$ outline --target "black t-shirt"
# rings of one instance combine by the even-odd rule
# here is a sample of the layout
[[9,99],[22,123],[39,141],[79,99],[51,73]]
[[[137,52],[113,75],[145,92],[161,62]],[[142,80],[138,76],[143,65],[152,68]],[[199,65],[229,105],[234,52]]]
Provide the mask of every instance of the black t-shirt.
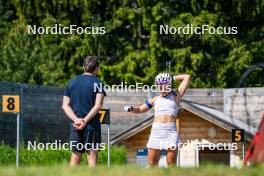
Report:
[[[78,76],[74,79],[70,80],[64,92],[64,96],[66,96],[70,97],[70,105],[77,117],[82,118],[84,118],[90,111],[94,105],[95,104],[96,94],[99,93],[103,93],[105,96],[104,85],[101,80],[99,80],[96,76],[84,74]],[[99,114],[95,114],[97,115],[91,119],[87,124],[86,130],[87,129],[92,129],[96,130],[101,129]]]

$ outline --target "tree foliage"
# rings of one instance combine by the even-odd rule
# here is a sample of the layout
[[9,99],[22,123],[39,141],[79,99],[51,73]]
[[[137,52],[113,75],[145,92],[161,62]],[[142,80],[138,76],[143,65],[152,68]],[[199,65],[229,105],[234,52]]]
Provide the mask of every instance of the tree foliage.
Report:
[[[54,1],[42,0],[28,1],[16,0],[8,1],[0,0],[0,80],[4,81],[61,86],[65,84],[67,80],[82,72],[81,61],[87,55],[98,55],[101,59],[101,64],[99,77],[108,84],[117,84],[124,80],[129,84],[140,82],[147,84],[152,84],[156,73],[166,70],[166,61],[171,61],[171,74],[187,73],[192,75],[192,87],[234,87],[242,75],[249,66],[264,60],[264,0],[231,0],[227,1],[221,0],[216,1],[210,0],[129,0],[117,1],[111,0],[107,1],[91,0],[60,0]],[[81,26],[106,26],[106,35],[71,34],[73,35],[56,34],[30,35],[26,33],[27,25],[52,26],[58,23],[67,26],[74,24]],[[234,35],[206,34],[201,35],[193,34],[175,34],[163,35],[159,34],[159,25],[182,26],[192,24],[197,27],[205,24],[216,27],[221,26],[238,26],[238,34]],[[250,77],[252,84],[264,76],[261,70]]]

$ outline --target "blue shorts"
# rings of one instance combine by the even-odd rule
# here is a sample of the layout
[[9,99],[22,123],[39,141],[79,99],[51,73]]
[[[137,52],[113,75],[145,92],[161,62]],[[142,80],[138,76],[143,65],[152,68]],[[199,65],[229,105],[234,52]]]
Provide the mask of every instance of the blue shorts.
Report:
[[87,125],[84,129],[80,130],[75,129],[71,123],[70,128],[70,136],[71,150],[72,152],[76,152],[83,153],[90,150],[100,150],[101,136],[101,129],[96,130],[92,129],[87,129]]

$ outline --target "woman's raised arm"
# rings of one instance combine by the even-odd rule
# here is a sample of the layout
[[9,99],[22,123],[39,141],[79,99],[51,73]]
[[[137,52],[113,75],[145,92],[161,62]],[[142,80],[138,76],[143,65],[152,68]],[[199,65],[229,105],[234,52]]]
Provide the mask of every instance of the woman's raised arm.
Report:
[[179,80],[182,81],[178,88],[178,91],[181,97],[184,95],[189,85],[190,81],[190,75],[184,74],[180,74],[182,75],[176,75],[172,78],[175,80]]

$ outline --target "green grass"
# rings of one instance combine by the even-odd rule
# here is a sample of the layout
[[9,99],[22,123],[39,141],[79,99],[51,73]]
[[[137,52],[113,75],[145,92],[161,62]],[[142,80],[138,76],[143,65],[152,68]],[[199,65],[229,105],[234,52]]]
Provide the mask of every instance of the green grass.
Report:
[[111,147],[111,167],[108,169],[106,165],[107,161],[107,150],[100,152],[99,157],[99,165],[94,168],[88,168],[87,165],[85,155],[83,158],[81,165],[77,167],[70,167],[69,165],[70,151],[54,151],[50,150],[46,151],[29,151],[24,148],[21,149],[21,153],[20,162],[21,166],[17,170],[15,167],[15,149],[4,145],[0,145],[0,175],[8,176],[19,175],[41,175],[45,176],[48,175],[61,175],[65,176],[76,175],[95,175],[124,176],[122,175],[130,176],[134,175],[139,176],[143,175],[150,176],[170,175],[185,176],[233,176],[263,176],[264,170],[264,166],[252,167],[241,169],[229,168],[231,167],[220,165],[203,165],[198,168],[179,168],[175,167],[169,168],[150,168],[146,169],[142,167],[134,165],[130,165],[126,164],[125,158],[126,152],[124,147],[117,147],[115,146]]
[[205,165],[198,168],[175,168],[177,167],[169,168],[150,168],[146,169],[142,167],[133,165],[119,166],[115,165],[110,167],[110,169],[105,166],[98,166],[94,168],[89,168],[86,166],[70,167],[67,165],[60,165],[56,166],[39,166],[23,167],[16,169],[13,167],[0,167],[0,175],[6,175],[10,176],[17,175],[28,175],[26,176],[35,175],[43,176],[52,175],[61,175],[65,176],[78,175],[82,176],[83,175],[88,176],[86,175],[106,176],[104,175],[113,176],[142,176],[140,175],[149,176],[173,175],[182,176],[258,176],[262,176],[264,172],[264,166],[255,167],[251,167],[243,169],[233,169],[227,166],[217,165]]
[[[61,164],[65,164],[69,163],[69,161],[71,153],[70,151],[60,150],[28,150],[24,147],[21,147],[20,152],[20,165],[25,166],[41,166],[46,165],[48,166]],[[0,167],[3,166],[14,166],[15,164],[15,160],[16,152],[15,148],[10,147],[5,145],[0,145]],[[125,147],[121,147],[113,146],[111,148],[111,161],[113,164],[117,164],[122,165],[126,164],[126,152]],[[107,163],[107,147],[106,149],[99,152],[98,164],[102,165],[106,165]],[[85,165],[87,164],[87,160],[85,155],[84,154],[82,160],[81,165]]]

